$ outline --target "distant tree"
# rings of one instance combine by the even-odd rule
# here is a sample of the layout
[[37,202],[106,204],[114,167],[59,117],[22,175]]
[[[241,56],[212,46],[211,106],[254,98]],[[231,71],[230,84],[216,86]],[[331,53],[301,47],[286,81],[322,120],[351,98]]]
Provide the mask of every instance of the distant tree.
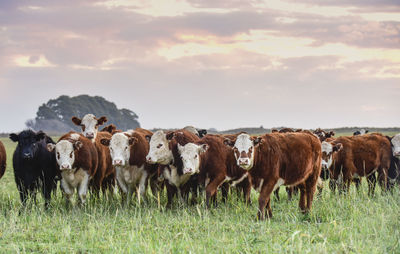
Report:
[[81,118],[86,114],[91,113],[98,117],[105,115],[108,119],[107,124],[115,124],[120,129],[126,130],[127,129],[134,129],[140,126],[137,114],[128,109],[118,109],[114,103],[108,101],[102,97],[98,96],[81,95],[73,97],[63,95],[56,99],[52,99],[39,107],[35,119],[27,120],[26,126],[35,130],[41,130],[54,133],[57,132],[59,133],[71,130],[79,130],[79,128],[72,123],[71,118],[73,115]]

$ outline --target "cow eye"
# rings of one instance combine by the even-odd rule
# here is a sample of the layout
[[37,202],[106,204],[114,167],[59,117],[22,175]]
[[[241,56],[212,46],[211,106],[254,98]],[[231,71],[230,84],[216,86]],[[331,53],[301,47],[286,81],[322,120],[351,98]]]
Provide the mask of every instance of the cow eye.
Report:
[[70,158],[72,158],[73,154],[73,152],[70,153]]
[[197,154],[193,157],[196,159],[197,158]]
[[57,159],[60,159],[60,155],[58,151],[57,154]]
[[159,148],[163,146],[163,144],[160,144],[156,147]]
[[129,149],[127,148],[129,147],[125,147],[125,150]]

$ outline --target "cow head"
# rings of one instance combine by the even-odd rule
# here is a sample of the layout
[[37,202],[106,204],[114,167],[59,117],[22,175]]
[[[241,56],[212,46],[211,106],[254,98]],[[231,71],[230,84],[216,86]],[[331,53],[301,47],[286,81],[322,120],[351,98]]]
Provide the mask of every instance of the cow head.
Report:
[[98,126],[103,125],[106,121],[107,123],[107,118],[104,116],[100,117],[99,119],[97,118],[92,114],[87,114],[81,119],[80,119],[76,117],[72,117],[72,121],[75,125],[80,126],[81,126],[82,130],[82,134],[87,138],[92,140],[92,142],[94,142],[98,131]]
[[327,170],[331,167],[333,160],[333,154],[339,151],[343,148],[343,145],[340,143],[335,144],[335,143],[323,141],[321,144],[322,154],[322,170]]
[[[246,170],[250,170],[253,167],[254,163],[254,156],[255,152],[254,151],[257,146],[261,143],[262,139],[261,137],[253,138],[248,134],[244,133],[238,135],[234,144],[233,145],[233,149],[234,153],[237,163],[238,166]],[[228,142],[228,140],[225,140],[225,144],[232,146],[232,142]]]
[[393,156],[397,158],[398,159],[400,159],[400,134],[395,135],[392,139],[391,137],[391,140],[392,150]]
[[61,171],[64,171],[73,170],[73,166],[75,161],[75,152],[76,152],[84,145],[78,140],[72,139],[70,140],[62,140],[60,141],[56,144],[50,144],[52,143],[47,144],[47,149],[50,153],[51,152],[55,151],[56,159]]
[[206,144],[197,145],[192,143],[188,143],[183,146],[179,144],[178,145],[178,150],[182,160],[183,164],[183,174],[188,174],[192,175],[200,172],[200,155],[208,150],[209,146]]
[[39,149],[40,143],[37,143],[46,136],[45,133],[41,132],[35,133],[34,131],[30,130],[25,130],[18,134],[13,133],[9,136],[11,140],[18,143],[17,147],[19,148],[18,150],[22,159],[28,160],[33,159],[36,155]]
[[115,166],[124,166],[129,163],[131,146],[136,142],[137,142],[137,138],[131,136],[130,134],[126,133],[114,133],[116,134],[112,135],[111,139],[101,139],[101,144],[109,147],[110,153],[112,160],[112,164]]
[[[150,147],[149,151],[146,157],[146,161],[151,164],[160,163],[158,164],[166,165],[170,164],[173,160],[173,154],[170,148],[169,147],[169,140],[167,139],[167,135],[161,130],[159,130],[154,133],[151,137],[146,135],[146,139],[149,141]],[[172,137],[173,136],[169,137],[171,139]]]

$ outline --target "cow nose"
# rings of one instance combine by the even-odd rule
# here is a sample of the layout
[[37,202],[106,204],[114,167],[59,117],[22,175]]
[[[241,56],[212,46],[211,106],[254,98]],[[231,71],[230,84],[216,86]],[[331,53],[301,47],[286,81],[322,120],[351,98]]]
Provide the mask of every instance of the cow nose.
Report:
[[31,158],[31,154],[29,153],[24,153],[24,158]]
[[183,172],[185,174],[190,174],[194,171],[190,168],[188,169],[184,169]]
[[239,159],[239,165],[247,165],[248,163],[248,159],[246,158],[244,159]]
[[92,133],[88,133],[87,132],[86,137],[90,139],[94,138],[94,133],[90,132]]
[[122,160],[118,159],[114,160],[114,165],[122,165]]
[[396,151],[395,153],[394,151],[394,156],[400,156],[400,151]]
[[69,169],[69,165],[67,164],[62,164],[61,167],[61,169]]
[[152,163],[153,162],[151,158],[152,157],[146,157],[146,161],[149,163]]

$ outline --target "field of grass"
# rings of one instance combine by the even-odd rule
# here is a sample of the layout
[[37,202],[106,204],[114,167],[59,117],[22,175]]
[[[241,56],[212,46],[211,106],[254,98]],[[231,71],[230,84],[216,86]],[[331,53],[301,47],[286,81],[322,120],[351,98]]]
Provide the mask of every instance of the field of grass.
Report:
[[203,201],[198,205],[189,207],[176,203],[172,209],[166,211],[162,208],[166,201],[165,193],[161,195],[160,199],[154,198],[147,203],[138,204],[122,207],[117,193],[114,200],[90,200],[86,207],[66,209],[59,189],[49,211],[44,211],[42,198],[38,199],[38,205],[25,210],[20,210],[20,203],[14,179],[11,160],[15,145],[7,139],[1,138],[7,149],[8,163],[6,174],[0,181],[0,253],[178,253],[182,252],[203,253],[400,253],[400,192],[398,188],[391,194],[382,194],[378,186],[375,197],[367,197],[367,183],[363,181],[362,192],[357,194],[353,185],[348,196],[332,195],[326,187],[321,196],[314,200],[312,212],[308,215],[302,215],[298,209],[298,198],[288,202],[284,189],[281,187],[281,202],[273,201],[272,206],[274,218],[260,222],[255,220],[258,193],[252,193],[253,204],[247,206],[237,200],[235,193],[231,194],[228,202],[210,210],[205,210]]

